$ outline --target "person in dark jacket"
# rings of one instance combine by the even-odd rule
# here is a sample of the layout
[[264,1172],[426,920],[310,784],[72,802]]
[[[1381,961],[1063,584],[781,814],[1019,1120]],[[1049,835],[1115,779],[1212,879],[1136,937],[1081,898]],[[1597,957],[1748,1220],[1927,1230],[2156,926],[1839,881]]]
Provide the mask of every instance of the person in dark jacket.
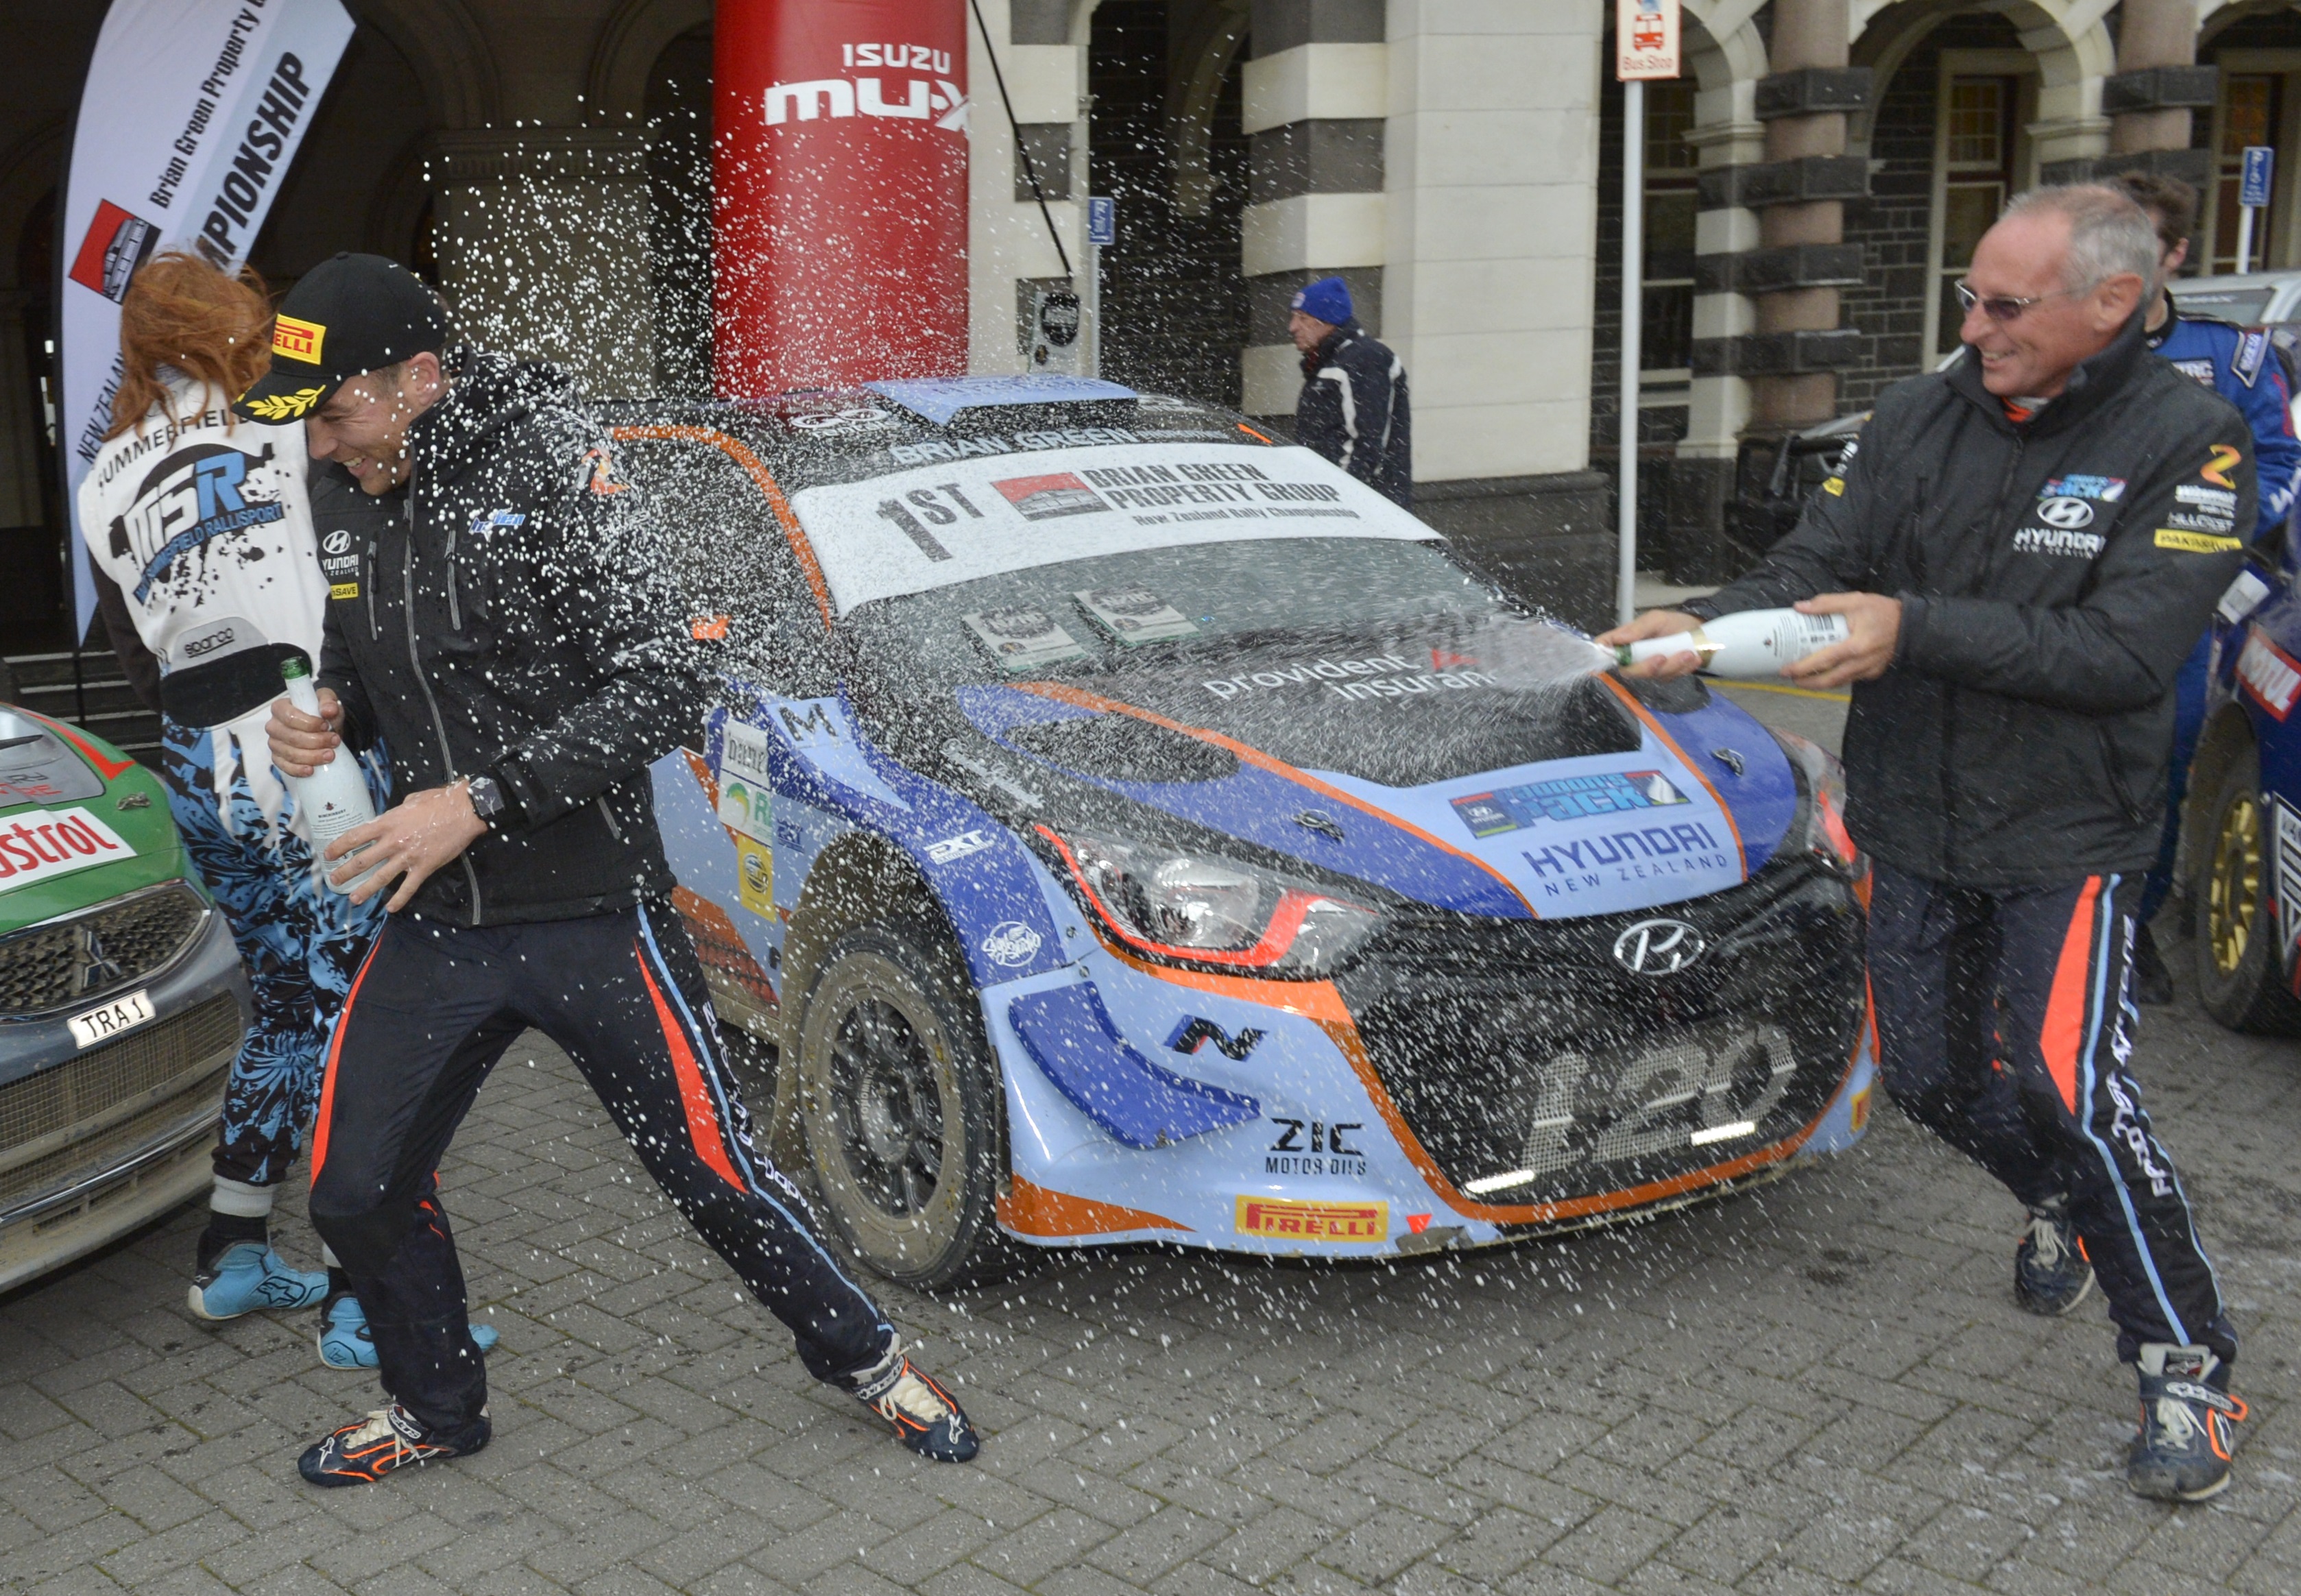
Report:
[[333,1431],[298,1460],[305,1479],[323,1486],[372,1482],[401,1466],[469,1455],[489,1439],[484,1362],[468,1331],[463,1276],[433,1173],[489,1067],[530,1025],[565,1047],[665,1192],[795,1337],[805,1366],[870,1405],[911,1450],[950,1461],[973,1457],[977,1442],[958,1404],[912,1365],[884,1315],[819,1242],[799,1193],[754,1150],[696,957],[675,913],[646,770],[703,711],[710,680],[676,596],[650,568],[654,539],[643,494],[616,475],[610,439],[557,369],[449,347],[437,299],[415,278],[381,256],[339,255],[301,279],[281,305],[271,371],[237,405],[250,420],[305,425],[311,456],[329,463],[313,506],[328,596],[317,718],[277,700],[268,728],[274,760],[290,777],[381,735],[389,750],[399,804],[327,850],[361,901],[389,891],[390,915],[353,984],[331,1039],[312,1157],[311,1216],[364,1303],[389,1406]]
[[[1849,828],[1872,861],[1869,965],[1886,1085],[1904,1111],[1981,1164],[2029,1208],[2014,1268],[2017,1299],[2040,1314],[2069,1313],[2099,1280],[2119,1329],[2120,1357],[2138,1366],[2142,1423],[2129,1456],[2129,1483],[2147,1497],[2196,1501],[2226,1485],[2230,1431],[2246,1409],[2227,1390],[2238,1343],[2171,1157],[2155,1135],[2127,1065],[2139,1017],[2129,990],[2135,904],[2158,843],[2177,673],[2218,596],[2234,576],[2256,513],[2252,436],[2228,402],[2146,351],[2142,305],[2155,286],[2155,239],[2146,215],[2113,189],[2078,186],[2023,195],[1981,241],[1960,292],[1969,358],[1888,388],[1851,452],[1791,532],[1753,572],[1705,601],[1643,617],[1600,639],[1617,643],[1686,630],[1722,613],[1785,605],[1847,618],[1850,636],[1785,670],[1807,686],[1853,685],[1845,737]],[[1682,675],[1697,663],[1686,653],[1653,673]]]
[[1411,502],[1410,414],[1406,374],[1397,355],[1356,324],[1352,302],[1343,278],[1335,275],[1311,283],[1293,295],[1289,333],[1302,355],[1303,384],[1298,397],[1295,439],[1404,507]]

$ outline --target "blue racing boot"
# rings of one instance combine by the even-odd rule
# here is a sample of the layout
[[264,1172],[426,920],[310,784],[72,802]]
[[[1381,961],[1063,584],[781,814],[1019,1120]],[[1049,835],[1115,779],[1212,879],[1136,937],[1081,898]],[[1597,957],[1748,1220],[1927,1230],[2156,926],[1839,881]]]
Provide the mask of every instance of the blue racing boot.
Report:
[[2157,1500],[2196,1503],[2215,1496],[2228,1485],[2234,1426],[2248,1416],[2246,1402],[2227,1393],[2228,1367],[2206,1348],[2147,1343],[2139,1349],[2140,1428],[2129,1450],[2128,1483],[2137,1494]]
[[908,1357],[898,1335],[879,1364],[834,1381],[892,1426],[897,1441],[916,1453],[936,1461],[966,1462],[979,1452],[979,1438],[954,1399],[935,1380],[918,1370]]
[[[340,1291],[323,1306],[322,1324],[316,1340],[322,1363],[335,1369],[376,1368],[379,1361],[363,1307],[356,1296]],[[484,1354],[498,1341],[498,1333],[491,1325],[473,1324],[470,1331],[473,1344]]]
[[241,1241],[226,1247],[213,1260],[197,1268],[187,1299],[190,1313],[209,1322],[229,1320],[255,1310],[300,1310],[320,1301],[327,1291],[326,1273],[293,1270],[264,1242]]
[[2018,1245],[2015,1262],[2016,1299],[2026,1310],[2046,1316],[2063,1316],[2075,1309],[2093,1290],[2096,1275],[2068,1213],[2066,1198],[2055,1198],[2031,1209],[2028,1229]]

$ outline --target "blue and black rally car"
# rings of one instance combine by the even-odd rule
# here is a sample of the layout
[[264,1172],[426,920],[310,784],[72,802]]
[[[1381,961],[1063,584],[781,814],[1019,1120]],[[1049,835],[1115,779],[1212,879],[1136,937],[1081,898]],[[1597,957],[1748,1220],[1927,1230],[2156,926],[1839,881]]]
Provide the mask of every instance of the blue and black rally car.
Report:
[[773,1049],[773,1084],[757,1083],[776,1156],[811,1173],[831,1219],[868,1264],[908,1282],[957,1280],[1000,1246],[1158,1241],[1259,1253],[1368,1257],[1476,1245],[1653,1211],[1765,1179],[1862,1134],[1873,1072],[1862,965],[1863,865],[1841,824],[1835,762],[1687,682],[1636,684],[1594,669],[1586,640],[1510,603],[1450,558],[1437,533],[1328,464],[1225,412],[1081,379],[968,379],[885,383],[750,405],[649,405],[616,427],[623,471],[657,501],[701,634],[721,638],[731,686],[699,740],[654,769],[658,814],[721,1019]]

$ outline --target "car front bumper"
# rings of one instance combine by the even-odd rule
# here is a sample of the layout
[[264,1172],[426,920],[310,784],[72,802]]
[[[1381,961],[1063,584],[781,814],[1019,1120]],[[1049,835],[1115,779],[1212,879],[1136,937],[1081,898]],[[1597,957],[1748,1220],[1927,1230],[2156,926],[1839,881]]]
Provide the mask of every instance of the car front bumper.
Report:
[[18,1285],[102,1247],[200,1193],[211,1180],[207,1157],[228,1074],[250,1015],[248,990],[230,929],[221,912],[211,910],[186,951],[145,985],[155,1018],[112,1041],[80,1049],[63,1015],[0,1024],[0,1291]]

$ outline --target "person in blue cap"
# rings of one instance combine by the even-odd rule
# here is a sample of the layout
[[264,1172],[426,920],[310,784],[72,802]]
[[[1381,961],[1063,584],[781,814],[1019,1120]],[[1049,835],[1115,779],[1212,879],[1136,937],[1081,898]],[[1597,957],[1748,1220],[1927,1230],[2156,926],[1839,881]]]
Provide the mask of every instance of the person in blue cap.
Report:
[[1410,506],[1410,419],[1406,374],[1397,355],[1358,325],[1348,288],[1339,275],[1310,282],[1293,296],[1288,330],[1302,358],[1304,380],[1297,403],[1295,439],[1402,506]]

